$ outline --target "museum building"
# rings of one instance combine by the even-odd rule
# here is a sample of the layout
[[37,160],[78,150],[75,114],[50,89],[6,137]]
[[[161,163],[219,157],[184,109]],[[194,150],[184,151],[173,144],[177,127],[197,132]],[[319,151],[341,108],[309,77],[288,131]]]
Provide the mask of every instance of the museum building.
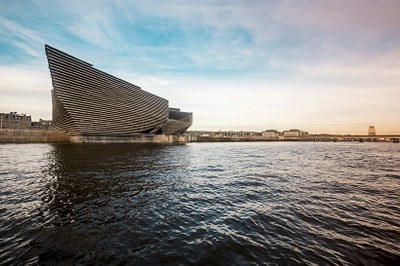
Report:
[[53,88],[52,93],[53,127],[73,135],[92,136],[107,136],[120,137],[134,136],[140,134],[161,134],[172,135],[184,133],[192,123],[192,113],[182,112],[176,108],[169,108],[168,100],[143,90],[140,87],[115,77],[93,67],[93,65],[65,53],[46,44],[45,49],[51,75]]

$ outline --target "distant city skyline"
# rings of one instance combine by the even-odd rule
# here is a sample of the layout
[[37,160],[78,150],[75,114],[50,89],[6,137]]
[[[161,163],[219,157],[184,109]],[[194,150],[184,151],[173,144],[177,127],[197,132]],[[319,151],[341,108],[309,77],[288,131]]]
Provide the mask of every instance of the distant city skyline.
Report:
[[97,68],[169,100],[169,105],[193,111],[193,124],[190,130],[247,130],[262,131],[268,129],[282,130],[296,128],[314,133],[366,134],[370,125],[375,126],[377,134],[400,134],[400,34],[400,2],[396,0],[316,1],[265,1],[261,0],[241,1],[185,1],[181,0],[163,1],[0,1],[0,113],[16,112],[31,115],[33,120],[51,119],[51,81],[44,49],[46,43],[93,64]]

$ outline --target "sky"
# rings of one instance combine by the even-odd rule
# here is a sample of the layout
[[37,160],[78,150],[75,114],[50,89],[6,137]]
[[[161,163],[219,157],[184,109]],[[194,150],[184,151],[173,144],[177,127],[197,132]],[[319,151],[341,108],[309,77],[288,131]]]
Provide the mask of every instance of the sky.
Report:
[[48,44],[92,64],[96,68],[139,86],[145,90],[168,99],[170,107],[177,107],[184,111],[193,112],[194,121],[191,130],[232,130],[261,131],[267,129],[282,130],[296,128],[314,133],[366,134],[369,125],[375,125],[378,134],[400,134],[400,0],[281,0],[207,0],[85,1],[16,1],[0,0],[0,112],[15,112],[31,115],[33,120],[51,119],[51,79],[44,48]]

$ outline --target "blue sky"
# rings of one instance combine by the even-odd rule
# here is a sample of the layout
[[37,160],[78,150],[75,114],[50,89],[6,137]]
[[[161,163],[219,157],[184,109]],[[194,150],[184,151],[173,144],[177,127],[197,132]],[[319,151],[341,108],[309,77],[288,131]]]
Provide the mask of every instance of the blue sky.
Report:
[[34,120],[51,118],[51,81],[43,46],[48,44],[93,64],[97,68],[128,81],[169,100],[171,106],[194,112],[193,130],[252,130],[300,128],[315,133],[366,133],[369,125],[375,125],[379,133],[400,133],[400,1],[394,0],[311,1],[225,0],[186,1],[182,0],[158,1],[0,1],[0,112],[16,111],[32,115]]

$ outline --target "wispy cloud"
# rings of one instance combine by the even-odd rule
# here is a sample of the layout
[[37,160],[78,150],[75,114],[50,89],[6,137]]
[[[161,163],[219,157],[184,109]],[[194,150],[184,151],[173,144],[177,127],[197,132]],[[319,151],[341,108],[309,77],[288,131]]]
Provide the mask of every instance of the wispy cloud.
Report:
[[[96,3],[84,2],[78,5],[76,3],[66,2],[62,3],[64,12],[71,16],[72,20],[66,27],[70,33],[78,36],[95,46],[99,46],[110,49],[121,43],[121,38],[118,30],[115,25],[117,18],[111,6],[107,5],[96,5]],[[88,10],[92,10],[89,13]]]
[[38,43],[42,43],[45,41],[44,40],[37,32],[27,28],[12,20],[4,18],[5,17],[0,16],[0,23],[10,34],[14,35],[18,35],[22,38],[29,41]]
[[5,18],[0,15],[0,25],[3,29],[1,33],[2,36],[7,36],[7,38],[11,44],[23,50],[27,54],[36,58],[42,57],[35,48],[35,46],[44,44],[44,40],[39,33],[24,26],[16,22],[9,19]]
[[51,119],[51,94],[50,92],[52,87],[51,82],[50,75],[46,66],[42,65],[33,65],[31,66],[17,65],[11,66],[0,66],[0,112],[9,112],[14,111],[26,113],[33,116],[36,119],[42,118],[47,119]]
[[74,1],[28,2],[23,6],[17,2],[8,2],[0,12],[0,44],[5,53],[0,56],[7,65],[3,65],[0,71],[9,77],[0,81],[0,98],[9,100],[8,105],[24,90],[30,91],[24,99],[28,102],[28,96],[36,97],[49,89],[43,82],[48,79],[43,48],[45,42],[92,63],[96,67],[127,80],[170,100],[170,104],[195,113],[193,128],[234,129],[262,129],[268,127],[311,127],[316,130],[327,128],[340,130],[351,124],[374,123],[388,128],[390,123],[400,130],[400,120],[393,115],[398,105],[395,99],[399,99],[400,43],[400,2],[395,0],[315,1],[266,1],[262,0],[240,1],[188,1],[182,0],[160,1],[114,1]]

